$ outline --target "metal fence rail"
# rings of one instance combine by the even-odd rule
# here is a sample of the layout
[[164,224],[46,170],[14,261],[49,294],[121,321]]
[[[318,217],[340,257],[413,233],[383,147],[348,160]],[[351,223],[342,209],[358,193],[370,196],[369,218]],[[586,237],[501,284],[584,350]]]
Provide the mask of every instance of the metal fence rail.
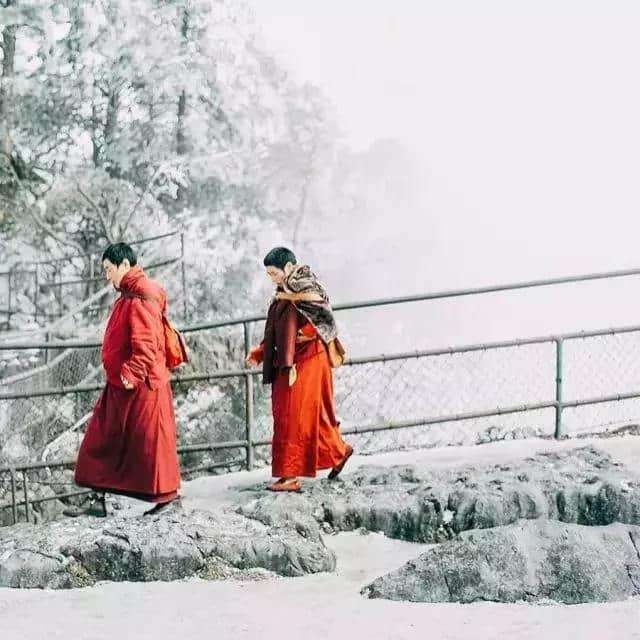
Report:
[[[482,438],[518,437],[523,434],[563,437],[585,428],[634,421],[640,414],[640,325],[465,346],[354,358],[336,372],[336,402],[344,434],[350,434],[360,451],[386,450],[444,442],[466,442],[470,433]],[[0,525],[28,518],[52,516],[43,511],[77,496],[72,477],[73,460],[67,458],[78,447],[82,431],[100,390],[99,340],[45,341],[23,340],[0,344],[0,351],[41,350],[55,354],[73,354],[79,370],[55,379],[63,383],[52,387],[46,383],[26,391],[18,378],[0,392],[0,448],[13,452],[43,450],[42,462],[0,469]],[[183,470],[187,475],[209,469],[250,468],[268,462],[270,415],[268,395],[262,385],[253,384],[258,371],[244,369],[241,364],[251,344],[252,325],[265,319],[259,315],[187,325],[193,361],[173,382]],[[635,269],[448,291],[336,305],[335,310],[342,311],[611,278],[640,275],[640,269]],[[236,368],[210,371],[211,362],[239,363]]]
[[[449,290],[399,297],[393,297],[344,303],[333,305],[334,311],[344,311],[411,303],[462,297],[561,285],[565,284],[636,276],[640,275],[640,268],[560,277],[499,284],[481,287]],[[209,330],[235,327],[242,325],[245,334],[251,335],[252,324],[266,320],[264,313],[235,318],[195,323],[181,326],[181,331],[185,333],[195,333]],[[47,348],[93,348],[101,345],[101,341],[62,341],[56,342],[20,340],[12,342],[0,342],[0,351],[15,349],[23,350]]]
[[[573,434],[586,427],[629,422],[640,416],[640,325],[540,337],[352,359],[336,372],[336,401],[344,432],[356,439],[358,450],[392,449],[431,443],[436,426],[450,434],[462,423],[466,434],[494,429],[506,433],[519,429],[526,433],[558,438]],[[239,368],[220,371],[194,371],[173,378],[179,432],[189,432],[195,441],[181,443],[180,451],[186,473],[205,469],[243,466],[246,470],[267,462],[270,427],[268,397],[261,385],[253,386],[258,371]],[[72,459],[0,468],[0,517],[6,512],[5,523],[11,523],[14,514],[27,519],[33,506],[73,498]],[[0,392],[0,420],[16,424],[47,425],[48,429],[57,420],[62,434],[80,419],[93,404],[102,384],[40,389],[37,393]],[[27,401],[27,414],[15,412]],[[202,411],[194,413],[193,405],[202,404]],[[591,410],[588,420],[579,411]],[[69,435],[79,442],[80,432]],[[251,342],[246,332],[244,348]]]

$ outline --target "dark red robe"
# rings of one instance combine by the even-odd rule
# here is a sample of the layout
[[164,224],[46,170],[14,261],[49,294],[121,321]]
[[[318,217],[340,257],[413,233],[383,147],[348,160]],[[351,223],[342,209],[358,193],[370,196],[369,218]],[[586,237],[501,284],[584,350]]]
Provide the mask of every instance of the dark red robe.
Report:
[[[161,311],[166,310],[167,300],[166,292],[158,283],[148,278],[140,267],[136,265],[125,275],[119,287],[123,293],[152,299],[121,297],[115,302],[105,332],[102,349],[102,361],[106,372],[107,384],[97,403],[79,451],[75,472],[76,484],[94,489],[123,494],[153,502],[165,502],[176,497],[180,484],[180,472],[177,454],[177,436],[170,377],[165,360],[164,334]],[[127,391],[120,379],[122,374],[135,388]]]

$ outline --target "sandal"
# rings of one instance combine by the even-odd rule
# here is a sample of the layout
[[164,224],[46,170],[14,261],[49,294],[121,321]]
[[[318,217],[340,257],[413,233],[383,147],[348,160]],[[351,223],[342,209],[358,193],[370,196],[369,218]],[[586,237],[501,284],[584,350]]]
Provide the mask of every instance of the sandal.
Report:
[[301,492],[302,488],[300,483],[297,479],[293,479],[295,480],[278,481],[268,486],[267,490],[275,492]]
[[347,444],[347,451],[344,457],[340,463],[330,471],[328,475],[328,479],[331,480],[336,479],[343,469],[346,463],[353,454],[354,452],[353,447]]

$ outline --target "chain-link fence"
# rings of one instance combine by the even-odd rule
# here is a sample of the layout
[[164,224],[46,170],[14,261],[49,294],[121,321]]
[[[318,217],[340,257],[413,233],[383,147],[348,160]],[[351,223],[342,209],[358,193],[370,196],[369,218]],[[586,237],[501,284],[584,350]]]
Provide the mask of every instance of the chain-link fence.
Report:
[[[438,350],[354,359],[335,373],[336,403],[343,431],[361,453],[425,446],[468,444],[508,438],[573,435],[637,421],[640,411],[640,326],[607,331],[566,335]],[[30,361],[47,363],[8,377],[0,384],[0,517],[49,518],[51,510],[76,497],[72,477],[73,462],[88,418],[104,383],[95,324],[91,341],[26,343],[0,346],[1,354],[31,354]],[[268,464],[271,428],[270,389],[256,382],[258,372],[244,370],[243,360],[251,343],[251,333],[259,335],[264,318],[258,316],[184,327],[193,357],[173,381],[183,474]],[[637,274],[637,270],[507,285],[335,306],[338,311],[593,279]],[[162,276],[169,290],[185,293],[182,263],[170,262]],[[178,298],[171,301],[174,313],[187,305]],[[1,466],[13,460],[30,460],[29,465]],[[69,316],[78,337],[76,316]]]
[[[100,343],[97,338],[102,322],[96,327],[88,327],[84,333],[94,338],[95,342],[81,342],[79,346],[68,346],[61,348],[46,348],[49,343],[45,342],[38,348],[30,350],[31,355],[26,362],[32,365],[29,369],[0,380],[0,392],[17,396],[9,400],[0,403],[0,451],[13,460],[36,455],[43,460],[56,456],[72,455],[78,447],[84,425],[89,417],[97,396],[97,391],[60,395],[53,398],[39,394],[46,390],[73,387],[102,386],[104,379],[100,358]],[[166,277],[177,272],[179,278],[181,262],[171,262],[163,267],[162,276]],[[24,353],[19,349],[1,349],[5,362]],[[180,309],[184,291],[178,287],[179,295],[171,301]],[[70,313],[68,322],[77,323],[77,318]],[[110,291],[105,294],[112,300],[114,296]],[[78,314],[84,313],[80,308]]]
[[[335,372],[336,405],[344,432],[360,453],[426,446],[465,444],[531,436],[561,437],[633,422],[640,418],[640,326],[585,334],[573,334],[449,349],[355,359]],[[241,369],[211,371],[210,362],[240,362],[250,341],[248,322],[242,335],[236,326],[214,326],[191,331],[188,338],[195,355],[189,367],[173,380],[183,472],[188,475],[206,470],[246,467],[268,464],[271,427],[269,389],[255,381],[260,372]],[[17,458],[21,451],[41,451],[41,464],[0,469],[0,507],[3,521],[12,521],[14,516],[46,519],[68,499],[73,499],[72,462],[82,437],[83,425],[101,387],[101,383],[62,389],[42,389],[29,397],[17,391],[0,393],[0,433],[2,449]],[[88,369],[94,366],[95,349],[87,349]]]

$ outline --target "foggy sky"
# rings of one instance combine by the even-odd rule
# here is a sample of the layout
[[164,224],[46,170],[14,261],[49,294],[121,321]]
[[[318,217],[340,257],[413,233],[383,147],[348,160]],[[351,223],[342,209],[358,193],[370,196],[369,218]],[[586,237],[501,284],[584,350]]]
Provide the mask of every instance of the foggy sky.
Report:
[[[365,149],[379,138],[396,138],[415,156],[418,167],[414,206],[389,212],[391,221],[405,223],[411,249],[394,264],[392,254],[381,258],[403,275],[390,291],[385,281],[375,295],[392,295],[542,277],[640,266],[639,238],[640,166],[640,4],[632,2],[496,1],[327,0],[319,4],[310,0],[255,0],[255,12],[268,44],[299,79],[319,85],[334,103],[347,139],[354,148]],[[542,294],[496,296],[429,308],[429,332],[443,339],[499,338],[640,322],[637,278],[606,285],[585,285]],[[417,261],[415,239],[422,231],[424,254]],[[352,283],[345,295],[356,298],[357,284]],[[407,279],[412,261],[421,269]],[[363,270],[370,256],[361,256]]]

